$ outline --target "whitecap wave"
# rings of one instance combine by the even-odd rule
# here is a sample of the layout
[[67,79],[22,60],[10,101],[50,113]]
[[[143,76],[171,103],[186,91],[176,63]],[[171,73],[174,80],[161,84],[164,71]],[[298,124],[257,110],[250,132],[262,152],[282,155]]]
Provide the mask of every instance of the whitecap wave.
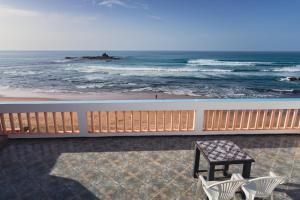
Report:
[[277,92],[294,92],[294,90],[292,89],[271,89],[272,91]]
[[52,62],[57,63],[66,63],[71,61],[71,59],[58,59],[60,60],[55,60]]
[[183,89],[168,90],[162,92],[164,93],[173,95],[186,96],[191,96],[195,97],[200,96],[202,95],[195,94],[194,91],[187,89],[181,88]]
[[101,83],[99,83],[95,84],[97,83],[93,84],[81,85],[77,85],[76,88],[81,89],[99,89],[105,86],[105,85]]
[[201,69],[190,67],[175,68],[157,67],[129,67],[123,66],[125,67],[115,66],[108,66],[95,65],[91,66],[80,67],[74,68],[74,67],[66,69],[69,70],[76,70],[80,72],[92,73],[95,72],[110,72],[114,71],[115,72],[126,71],[145,72],[231,72],[234,70],[224,69]]
[[300,65],[296,65],[296,66],[287,67],[277,68],[272,69],[272,71],[277,72],[300,72]]
[[12,70],[8,71],[4,71],[3,74],[18,76],[22,75],[20,76],[29,75],[34,75],[38,74],[38,72],[30,71],[23,71]]
[[141,88],[132,89],[129,91],[133,92],[137,92],[150,91],[154,91],[153,88],[149,87],[143,87]]
[[280,81],[290,81],[290,78],[292,77],[283,77],[285,78],[280,78]]
[[192,60],[188,60],[187,65],[190,66],[253,66],[261,64],[273,64],[270,62],[255,62],[231,61],[225,61],[210,59],[190,59]]

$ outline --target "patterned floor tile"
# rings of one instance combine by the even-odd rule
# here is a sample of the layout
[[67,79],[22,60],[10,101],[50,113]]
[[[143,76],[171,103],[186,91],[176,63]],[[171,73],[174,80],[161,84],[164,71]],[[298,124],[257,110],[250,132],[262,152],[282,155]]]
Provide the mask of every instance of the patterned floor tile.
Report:
[[[251,155],[256,161],[252,167],[251,176],[255,177],[268,175],[269,170],[289,177],[289,182],[275,189],[275,199],[297,199],[300,195],[300,136],[293,135],[289,136],[214,136],[196,137],[192,136],[176,137],[149,137],[74,139],[11,140],[7,146],[0,151],[0,199],[92,199],[119,199],[139,199],[143,200],[158,199],[178,199],[182,200],[205,199],[205,195],[198,180],[192,177],[195,141],[202,139],[225,139],[233,141]],[[241,173],[242,165],[231,165],[228,173]],[[200,168],[207,169],[207,162],[201,156]],[[216,172],[215,177],[219,180],[225,180],[221,172]],[[240,194],[237,194],[237,199],[242,199]]]

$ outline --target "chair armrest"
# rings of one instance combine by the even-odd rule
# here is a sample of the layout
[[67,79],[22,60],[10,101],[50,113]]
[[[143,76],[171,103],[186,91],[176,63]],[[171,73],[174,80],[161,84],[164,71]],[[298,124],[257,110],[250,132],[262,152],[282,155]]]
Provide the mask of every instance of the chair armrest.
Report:
[[276,177],[277,176],[274,172],[270,171],[269,174],[271,177]]
[[209,187],[206,181],[202,175],[199,175],[199,179],[201,180],[202,185],[204,185],[207,189]]
[[242,176],[241,174],[237,173],[233,173],[231,177],[231,180],[245,180]]
[[270,171],[269,174],[271,177],[280,177],[284,180],[279,184],[282,184],[289,181],[288,177],[279,176],[274,173],[275,172]]

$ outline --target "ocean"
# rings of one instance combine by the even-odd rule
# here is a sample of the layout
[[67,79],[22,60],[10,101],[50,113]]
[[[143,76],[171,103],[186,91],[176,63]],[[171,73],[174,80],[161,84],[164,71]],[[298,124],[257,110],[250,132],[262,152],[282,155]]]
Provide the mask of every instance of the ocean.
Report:
[[300,52],[218,52],[176,51],[106,51],[110,55],[120,57],[120,60],[104,61],[71,60],[63,59],[67,56],[93,56],[100,55],[105,51],[0,51],[0,95],[18,96],[36,94],[48,96],[55,93],[67,94],[98,93],[104,92],[129,93],[144,93],[151,92],[209,98],[261,98],[284,97],[300,97],[300,80],[291,81],[288,77],[300,78]]

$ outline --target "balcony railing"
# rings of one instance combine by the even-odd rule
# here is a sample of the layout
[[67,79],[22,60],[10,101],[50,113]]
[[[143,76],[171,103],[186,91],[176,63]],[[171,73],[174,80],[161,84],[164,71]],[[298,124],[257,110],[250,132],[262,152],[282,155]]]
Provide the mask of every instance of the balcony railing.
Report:
[[190,99],[186,100],[124,100],[102,101],[65,101],[33,102],[0,102],[0,132],[7,135],[11,138],[69,137],[86,137],[119,136],[162,135],[197,135],[230,134],[253,134],[300,133],[300,99]]

